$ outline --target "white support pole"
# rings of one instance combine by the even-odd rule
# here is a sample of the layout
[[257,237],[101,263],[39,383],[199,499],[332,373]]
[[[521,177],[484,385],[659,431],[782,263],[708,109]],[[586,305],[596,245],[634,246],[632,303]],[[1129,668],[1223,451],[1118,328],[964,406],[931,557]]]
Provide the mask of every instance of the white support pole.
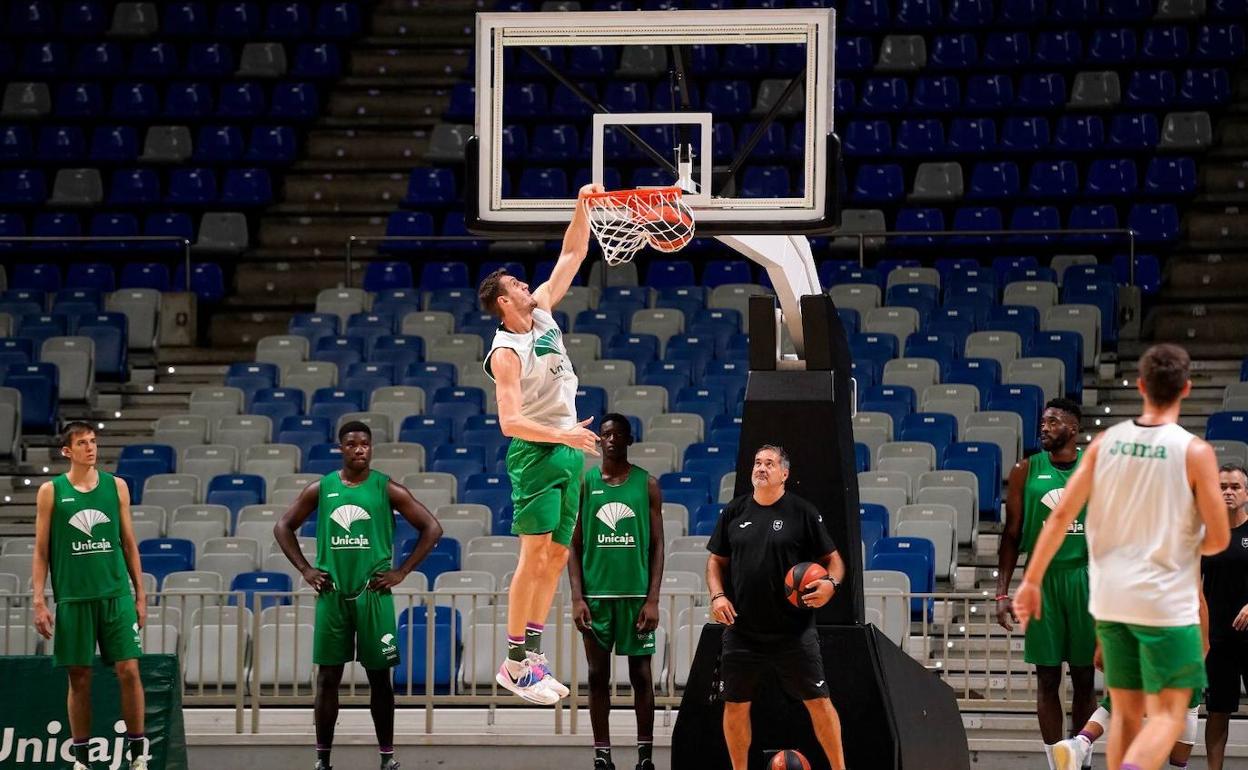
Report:
[[732,235],[716,237],[718,240],[766,269],[779,301],[782,321],[788,329],[799,359],[804,359],[804,338],[800,302],[801,296],[823,293],[808,239],[802,235]]

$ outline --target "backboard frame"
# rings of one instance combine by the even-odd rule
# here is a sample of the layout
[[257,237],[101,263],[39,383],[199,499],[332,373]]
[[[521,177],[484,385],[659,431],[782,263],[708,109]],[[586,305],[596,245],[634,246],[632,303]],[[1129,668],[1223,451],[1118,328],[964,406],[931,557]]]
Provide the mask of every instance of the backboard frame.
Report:
[[[768,198],[704,197],[693,203],[700,237],[730,234],[826,234],[839,225],[840,143],[833,130],[833,108],[835,12],[830,9],[743,10],[710,11],[479,13],[476,19],[476,99],[475,134],[466,145],[466,225],[471,232],[494,237],[559,237],[571,217],[575,199],[528,200],[502,196],[503,85],[508,49],[540,46],[643,45],[679,46],[718,43],[752,43],[799,44],[804,47],[805,149],[802,166],[802,197]],[[611,122],[630,123],[626,113],[608,113],[599,109],[594,116],[612,114]],[[601,183],[601,156],[593,157],[595,180]]]

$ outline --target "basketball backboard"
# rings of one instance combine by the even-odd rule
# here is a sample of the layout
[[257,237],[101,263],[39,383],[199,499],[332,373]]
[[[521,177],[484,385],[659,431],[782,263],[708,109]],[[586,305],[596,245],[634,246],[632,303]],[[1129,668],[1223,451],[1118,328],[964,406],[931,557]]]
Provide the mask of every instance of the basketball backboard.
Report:
[[557,237],[570,220],[578,187],[591,180],[612,189],[682,185],[697,220],[697,235],[825,234],[838,223],[839,143],[833,132],[833,45],[835,18],[832,9],[479,13],[476,22],[475,137],[468,143],[466,180],[469,230],[485,235]]

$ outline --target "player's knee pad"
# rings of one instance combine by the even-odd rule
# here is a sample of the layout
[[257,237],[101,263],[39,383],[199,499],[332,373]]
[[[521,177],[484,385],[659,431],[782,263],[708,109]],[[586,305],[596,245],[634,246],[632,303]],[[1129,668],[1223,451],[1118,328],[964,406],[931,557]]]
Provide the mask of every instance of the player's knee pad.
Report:
[[1185,725],[1183,731],[1177,741],[1187,745],[1194,745],[1197,739],[1199,722],[1199,707],[1190,709],[1186,713]]

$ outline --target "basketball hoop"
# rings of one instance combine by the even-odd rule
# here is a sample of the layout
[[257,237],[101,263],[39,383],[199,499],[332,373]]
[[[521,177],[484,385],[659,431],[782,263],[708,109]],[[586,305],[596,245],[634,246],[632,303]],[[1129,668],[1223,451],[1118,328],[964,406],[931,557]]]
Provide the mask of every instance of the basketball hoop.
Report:
[[584,196],[592,230],[604,253],[604,258],[608,265],[615,266],[630,261],[647,243],[659,251],[671,253],[680,250],[692,240],[695,228],[693,213],[683,198],[681,187],[675,186],[660,188],[644,188],[594,193]]

